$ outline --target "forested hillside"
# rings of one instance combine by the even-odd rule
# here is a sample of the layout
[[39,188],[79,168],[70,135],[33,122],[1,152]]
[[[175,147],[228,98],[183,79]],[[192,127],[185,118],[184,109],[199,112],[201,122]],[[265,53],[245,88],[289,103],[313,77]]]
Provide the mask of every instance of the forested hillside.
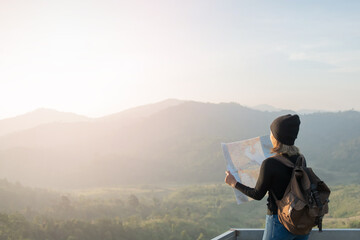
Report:
[[[265,198],[261,201],[252,201],[237,205],[231,188],[224,184],[191,185],[183,186],[161,186],[147,185],[116,188],[90,189],[62,192],[52,192],[39,189],[34,189],[11,183],[5,180],[0,180],[0,195],[2,199],[0,203],[0,235],[2,239],[53,240],[85,239],[89,240],[134,239],[199,239],[209,239],[222,233],[233,227],[242,228],[260,228],[264,226],[264,222],[266,210]],[[333,191],[330,200],[330,212],[324,220],[324,228],[360,228],[360,198],[359,185],[331,187]]]

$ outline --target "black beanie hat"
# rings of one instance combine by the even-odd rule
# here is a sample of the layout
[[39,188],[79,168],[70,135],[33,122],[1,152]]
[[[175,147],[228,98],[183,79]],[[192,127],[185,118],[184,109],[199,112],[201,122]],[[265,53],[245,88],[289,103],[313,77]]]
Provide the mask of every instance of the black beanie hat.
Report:
[[297,137],[299,131],[300,121],[299,116],[295,114],[296,115],[292,115],[288,114],[288,115],[281,116],[275,119],[272,123],[270,127],[272,133],[276,140],[286,145],[294,145],[295,140]]

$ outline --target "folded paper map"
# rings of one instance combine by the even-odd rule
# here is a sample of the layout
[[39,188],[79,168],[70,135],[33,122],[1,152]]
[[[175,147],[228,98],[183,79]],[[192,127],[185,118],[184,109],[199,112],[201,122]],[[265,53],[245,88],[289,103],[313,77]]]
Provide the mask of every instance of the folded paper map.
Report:
[[[239,182],[250,187],[254,187],[256,183],[259,173],[261,163],[267,158],[273,155],[270,151],[272,144],[269,135],[257,137],[251,139],[229,143],[221,143],[226,162],[227,168],[230,172],[236,179]],[[238,204],[245,202],[249,200],[249,198],[238,190],[234,189],[236,199]]]

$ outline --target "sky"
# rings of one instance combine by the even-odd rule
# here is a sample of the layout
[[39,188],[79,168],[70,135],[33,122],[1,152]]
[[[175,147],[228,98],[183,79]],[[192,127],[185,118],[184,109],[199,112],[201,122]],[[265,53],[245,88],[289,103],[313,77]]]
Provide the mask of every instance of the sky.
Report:
[[165,0],[123,1],[119,0],[0,0],[0,119],[14,116],[40,108],[49,108],[94,117],[98,117],[117,112],[136,106],[160,101],[170,98],[208,102],[236,102],[246,106],[268,104],[276,107],[295,110],[304,109],[318,109],[331,111],[360,110],[360,1],[306,0],[298,1],[186,0],[179,1]]

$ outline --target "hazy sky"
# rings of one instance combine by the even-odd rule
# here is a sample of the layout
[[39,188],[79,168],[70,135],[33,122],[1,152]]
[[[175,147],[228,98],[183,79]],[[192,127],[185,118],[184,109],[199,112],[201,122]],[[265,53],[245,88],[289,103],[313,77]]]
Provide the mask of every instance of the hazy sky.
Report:
[[248,106],[265,103],[281,108],[339,110],[360,109],[360,1],[333,1],[329,0],[307,1],[285,1],[197,0],[165,1],[77,0],[0,0],[0,118],[12,116],[43,107],[93,116],[101,116],[135,106],[171,98],[211,102],[236,102]]

